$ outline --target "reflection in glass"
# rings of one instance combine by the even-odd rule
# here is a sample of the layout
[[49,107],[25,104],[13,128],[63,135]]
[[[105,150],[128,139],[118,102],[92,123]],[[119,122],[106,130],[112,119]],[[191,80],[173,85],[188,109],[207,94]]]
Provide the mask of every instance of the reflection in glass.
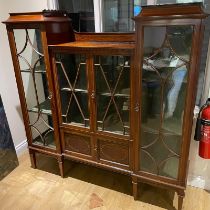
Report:
[[182,138],[182,126],[186,93],[192,39],[193,28],[190,26],[170,26],[166,27],[144,27],[144,56],[142,72],[142,85],[141,134],[141,145],[140,170],[159,175],[173,178],[177,178],[181,144]]
[[98,130],[111,132],[125,135],[129,135],[130,131],[129,117],[130,103],[130,61],[129,57],[119,56],[95,56],[94,61],[95,76],[96,86],[97,108],[97,128]]
[[90,0],[67,0],[69,1],[63,0],[58,0],[57,2],[59,5],[59,9],[67,11],[70,18],[71,18],[73,27],[74,30],[80,32],[95,32],[95,28],[94,21],[95,23],[94,10],[94,2],[96,1]]
[[28,112],[29,112],[30,127],[32,132],[33,144],[55,148],[54,135],[54,130],[52,120],[52,116],[50,101],[50,94],[48,90],[45,65],[44,61],[44,57],[41,42],[41,35],[39,30],[31,29],[30,30],[26,29],[27,30],[14,30],[15,37],[17,50],[17,55],[20,65],[20,69],[22,76]]
[[86,57],[82,55],[59,54],[56,61],[57,67],[58,80],[59,80],[60,93],[61,105],[63,121],[64,123],[68,123],[84,127],[89,127],[89,114],[88,97],[87,82],[86,61]]
[[121,0],[103,0],[103,8],[101,11],[101,13],[103,29],[104,32],[124,32],[133,31],[134,27],[134,23],[132,19],[134,11],[134,2],[129,0],[119,1]]

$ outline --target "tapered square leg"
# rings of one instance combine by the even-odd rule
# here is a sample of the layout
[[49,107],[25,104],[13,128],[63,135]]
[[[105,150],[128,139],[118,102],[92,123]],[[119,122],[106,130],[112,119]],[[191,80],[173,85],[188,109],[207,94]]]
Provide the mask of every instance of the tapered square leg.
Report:
[[35,151],[31,150],[29,150],[30,159],[31,163],[31,167],[35,169],[37,168],[36,160],[36,156]]
[[137,200],[138,194],[138,179],[136,177],[132,177],[133,193],[134,200]]
[[184,197],[185,197],[185,193],[184,190],[181,190],[177,192],[178,198],[178,210],[182,210]]
[[60,173],[61,177],[64,178],[64,163],[63,158],[61,155],[59,158],[58,156],[58,161]]

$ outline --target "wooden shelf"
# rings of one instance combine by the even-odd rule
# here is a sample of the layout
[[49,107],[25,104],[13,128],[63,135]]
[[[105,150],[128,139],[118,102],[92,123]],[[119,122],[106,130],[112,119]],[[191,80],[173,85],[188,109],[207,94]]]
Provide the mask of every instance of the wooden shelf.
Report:
[[54,51],[54,52],[58,51],[59,53],[64,52],[70,52],[70,50],[77,52],[77,51],[81,53],[81,49],[84,53],[89,52],[90,54],[92,50],[94,50],[94,54],[98,53],[99,54],[104,54],[105,52],[105,50],[112,50],[113,53],[117,52],[115,53],[122,55],[129,55],[134,53],[135,47],[135,43],[131,42],[106,42],[88,41],[89,42],[83,41],[74,41],[76,42],[72,42],[55,45],[49,45],[49,49]]

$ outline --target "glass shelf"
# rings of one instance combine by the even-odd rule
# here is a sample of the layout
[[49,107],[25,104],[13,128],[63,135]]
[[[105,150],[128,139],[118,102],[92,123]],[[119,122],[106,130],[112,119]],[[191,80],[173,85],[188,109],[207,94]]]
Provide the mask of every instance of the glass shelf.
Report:
[[72,91],[72,89],[65,87],[60,89],[62,90],[61,91],[71,92],[75,92],[88,93],[88,91],[84,89],[81,89],[77,88]]
[[[130,129],[130,127],[129,122],[123,122],[124,125],[122,129],[122,127],[121,123],[117,122],[110,123],[110,122],[106,120],[105,122],[101,121],[97,121],[98,127],[98,131],[105,131],[109,133],[113,133],[123,135],[129,135]],[[106,129],[101,126],[105,125],[106,127]],[[107,118],[109,118],[108,116]],[[107,126],[108,125],[110,126]]]
[[115,97],[121,97],[130,98],[130,95],[126,94],[118,93],[114,94],[114,95],[110,93],[98,93],[99,95],[104,96],[109,96],[109,97],[113,95]]
[[[72,122],[71,125],[75,126],[88,128],[89,126],[89,122],[90,124],[89,119],[85,119],[83,123],[80,123]],[[64,121],[63,123],[65,124],[69,124],[69,123]],[[62,115],[63,118],[64,116],[64,118],[68,116],[66,115]]]
[[[51,130],[48,130],[43,133],[42,134],[42,138],[44,135],[45,137],[44,140],[44,143],[43,140],[40,136],[37,136],[35,139],[34,137],[33,144],[40,146],[44,146],[43,145],[50,148],[54,149],[55,147],[54,136],[54,132],[50,132],[49,131]],[[47,133],[48,131],[49,133],[48,134]],[[46,133],[47,135],[46,136],[45,135]]]
[[[40,103],[40,111],[42,114],[51,115],[52,115],[52,113],[50,103],[50,99],[45,100],[44,102]],[[38,113],[39,111],[39,110],[37,106],[34,107],[28,110],[29,112],[33,112]]]
[[[43,65],[39,65],[41,66],[37,66],[35,71],[33,72],[38,73],[45,74],[46,73],[45,68],[45,66]],[[28,69],[19,70],[23,73],[31,73],[31,70],[29,69]]]
[[[79,89],[77,88],[72,91],[72,89],[65,87],[66,88],[61,88],[61,91],[72,92],[89,93],[88,92],[88,91],[84,89]],[[130,95],[129,94],[117,93],[112,96],[116,97],[121,97],[130,98]],[[110,93],[106,92],[104,93],[98,93],[99,95],[104,96],[109,96],[109,97],[113,95]]]
[[[44,102],[40,103],[40,111],[43,115],[44,114],[51,116],[52,114],[50,102],[50,99],[46,99]],[[37,106],[35,106],[32,108],[27,110],[30,112],[38,113],[39,111],[39,110]],[[65,113],[65,110],[64,112],[66,105],[67,107],[67,103],[65,104],[61,104],[63,105],[62,108],[62,112]],[[64,117],[66,117],[66,115],[64,114],[61,115]]]

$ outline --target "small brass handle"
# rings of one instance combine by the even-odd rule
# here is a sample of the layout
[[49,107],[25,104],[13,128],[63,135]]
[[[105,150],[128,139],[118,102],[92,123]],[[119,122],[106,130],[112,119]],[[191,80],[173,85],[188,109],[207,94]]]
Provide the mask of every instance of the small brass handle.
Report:
[[92,99],[95,99],[95,93],[96,92],[92,91],[91,96]]
[[137,102],[136,105],[134,109],[136,112],[139,112],[139,104]]
[[52,92],[49,92],[49,94],[48,99],[51,100],[53,96]]

